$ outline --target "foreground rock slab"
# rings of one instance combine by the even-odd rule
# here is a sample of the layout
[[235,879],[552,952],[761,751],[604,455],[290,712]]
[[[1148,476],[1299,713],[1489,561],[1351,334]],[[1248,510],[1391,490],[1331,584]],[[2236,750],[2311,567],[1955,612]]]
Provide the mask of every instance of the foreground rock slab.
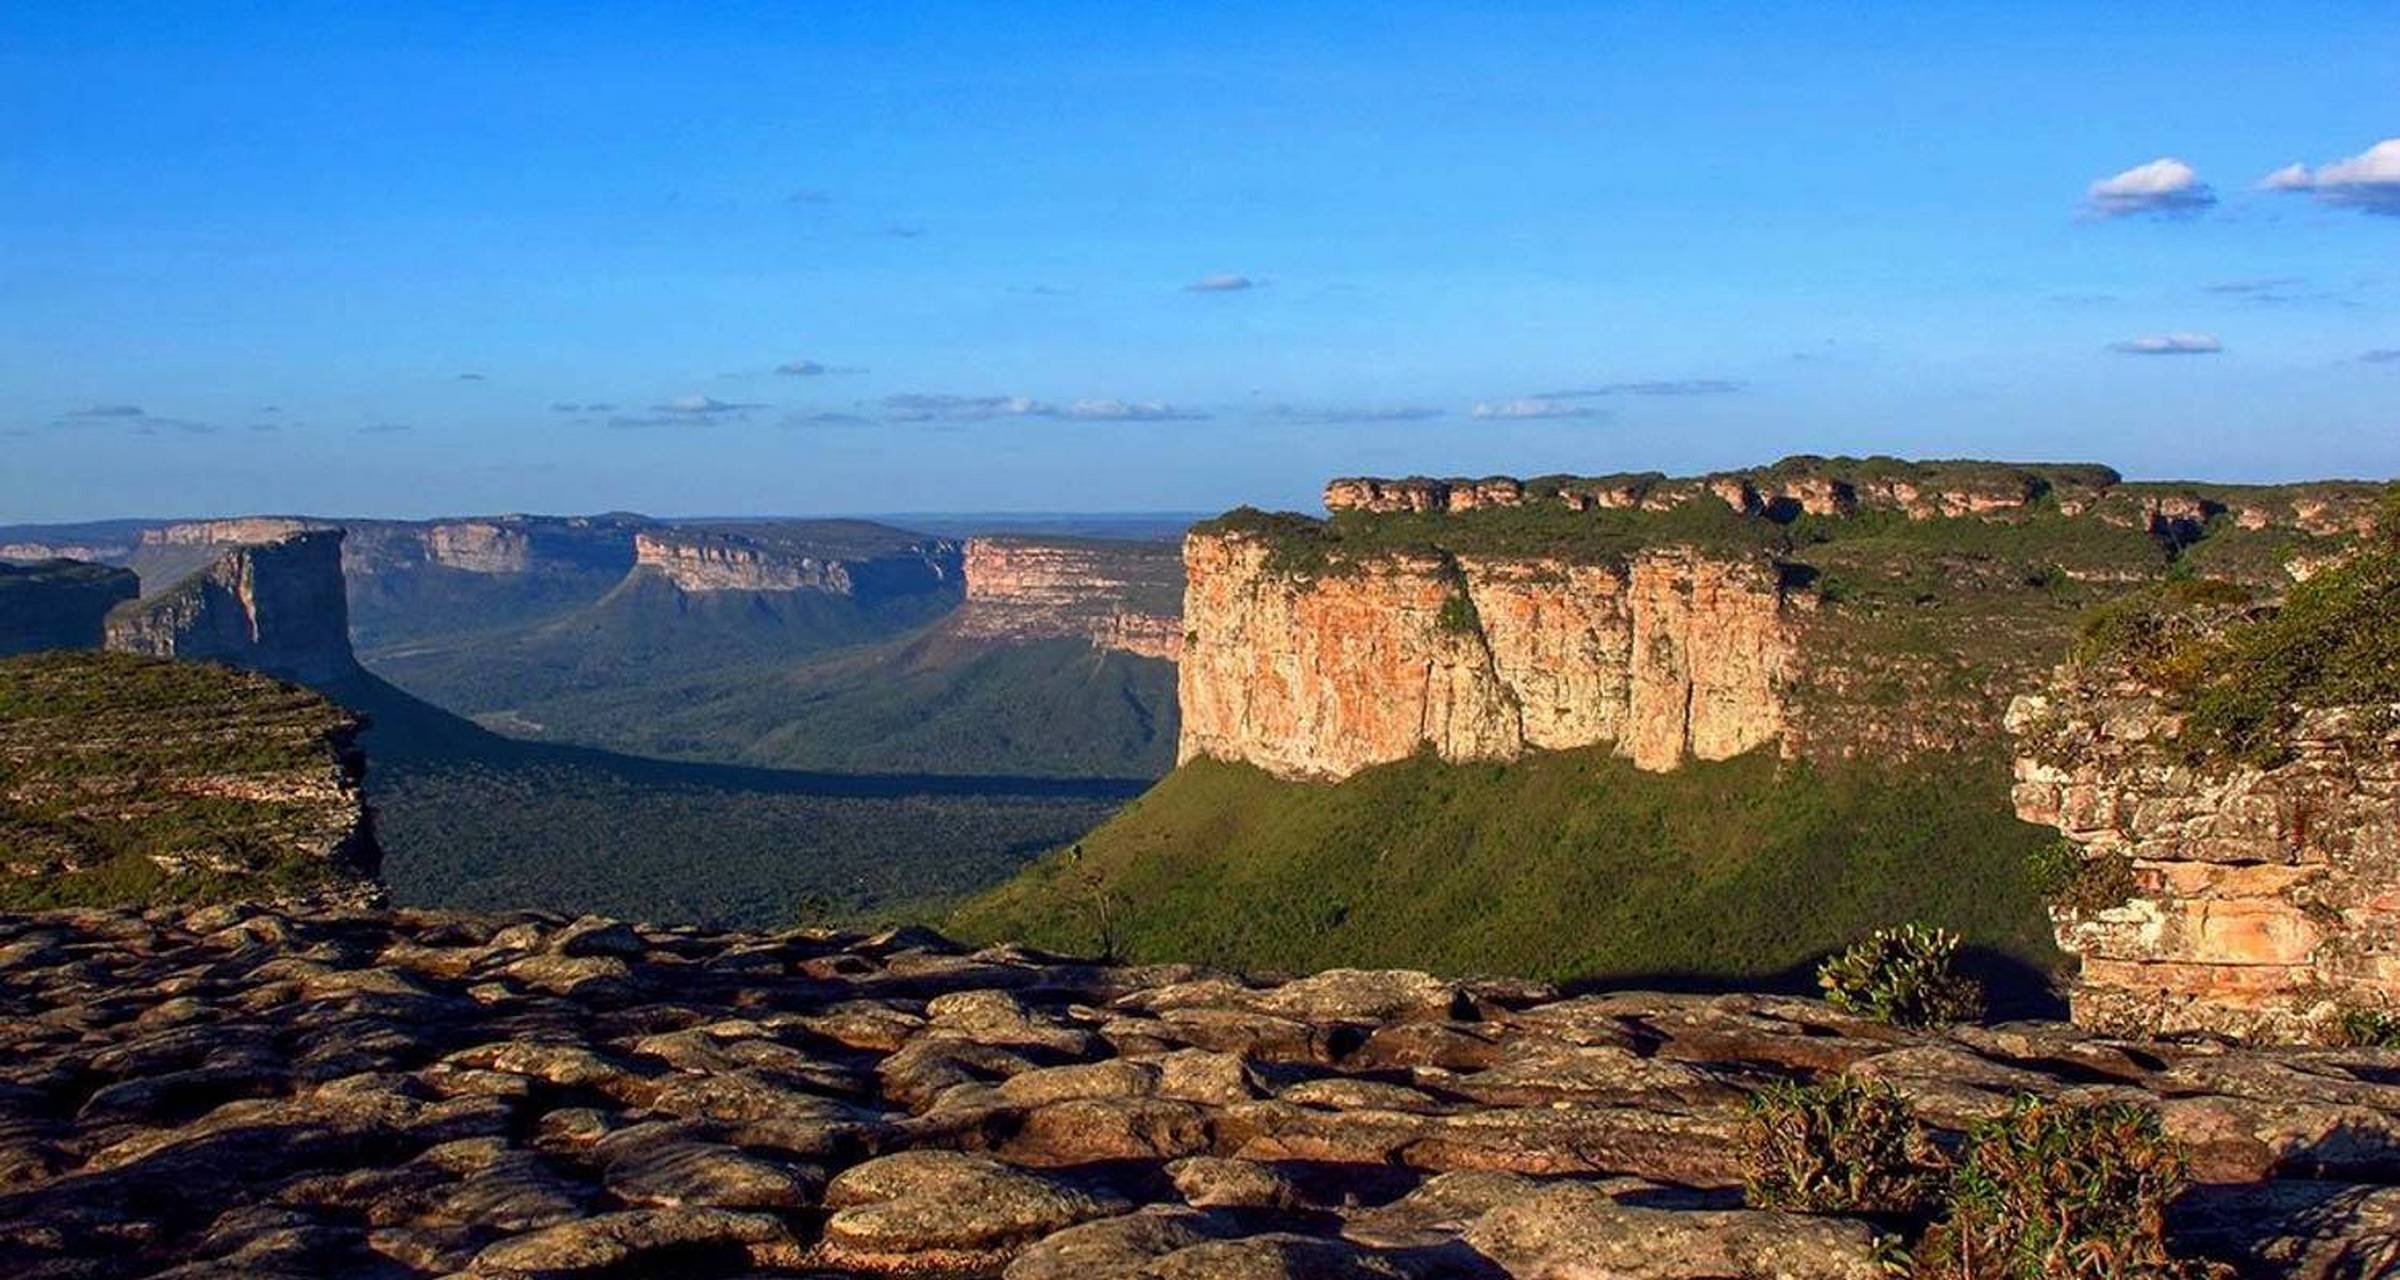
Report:
[[1905,1034],[1788,997],[1619,994],[1565,998],[1537,986],[1346,970],[1276,984],[1184,966],[1112,969],[1005,947],[971,952],[927,932],[738,934],[550,917],[232,908],[0,915],[0,1275],[12,1277],[526,1277],[930,1275],[1035,1280],[1123,1277],[1578,1277],[1656,1280],[1736,1276],[1853,1280],[1881,1274],[1881,1224],[1743,1210],[1737,1137],[1748,1096],[1770,1083],[1848,1071],[1890,1082],[1934,1125],[1952,1131],[1998,1112],[2015,1093],[2149,1102],[2193,1152],[2196,1185],[2174,1209],[2173,1238],[2250,1276],[2353,1277],[2400,1269],[2400,1051],[2271,1051],[2109,1039],[2054,1022]]

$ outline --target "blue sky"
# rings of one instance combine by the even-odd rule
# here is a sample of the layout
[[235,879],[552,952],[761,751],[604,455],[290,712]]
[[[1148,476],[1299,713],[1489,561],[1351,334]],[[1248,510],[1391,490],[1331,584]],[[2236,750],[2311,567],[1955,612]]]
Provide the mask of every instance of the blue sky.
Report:
[[2249,479],[2400,473],[2400,145],[2400,26],[2387,3],[1357,5],[97,4],[18,0],[0,13],[0,521],[274,509],[371,514],[630,508],[663,513],[1307,507],[1332,473],[1698,470],[1810,451],[2097,459],[2138,475]]

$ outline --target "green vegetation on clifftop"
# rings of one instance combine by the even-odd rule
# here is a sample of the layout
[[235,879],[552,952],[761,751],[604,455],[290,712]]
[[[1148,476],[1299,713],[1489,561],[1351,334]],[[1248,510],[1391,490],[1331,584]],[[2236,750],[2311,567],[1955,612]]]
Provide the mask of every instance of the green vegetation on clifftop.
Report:
[[1766,753],[1651,775],[1599,748],[1531,755],[1512,764],[1448,764],[1426,756],[1366,771],[1333,786],[1278,781],[1251,767],[1201,760],[1186,764],[1092,835],[959,910],[950,925],[963,934],[1093,953],[1108,945],[1137,960],[1182,960],[1256,969],[1306,970],[1339,965],[1395,966],[1553,978],[1789,979],[1799,967],[1882,926],[1919,919],[2040,968],[2056,961],[2028,863],[2048,832],[2009,817],[2006,766],[1996,757],[1939,757],[1907,765],[1816,767],[1778,762]]

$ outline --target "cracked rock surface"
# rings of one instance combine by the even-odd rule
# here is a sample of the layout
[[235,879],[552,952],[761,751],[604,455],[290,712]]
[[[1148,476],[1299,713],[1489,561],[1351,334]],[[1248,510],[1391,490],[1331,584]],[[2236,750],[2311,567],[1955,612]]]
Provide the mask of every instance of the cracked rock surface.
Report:
[[2277,1051],[2111,1040],[2053,1022],[1903,1033],[1791,997],[1622,994],[1566,998],[1538,985],[1343,971],[1276,984],[1185,966],[1112,969],[1005,947],[971,952],[927,932],[746,934],[560,918],[222,907],[201,910],[0,915],[0,1274],[12,1277],[527,1277],[928,1275],[1036,1280],[1124,1277],[1775,1277],[1832,1280],[1878,1275],[1878,1223],[1744,1210],[1736,1139],[1747,1097],[1768,1082],[1848,1071],[1890,1082],[1930,1124],[1953,1131],[2001,1111],[2015,1093],[2147,1102],[2193,1153],[2195,1185],[2173,1209],[2172,1238],[2255,1276],[2364,1277],[2400,1269],[2400,1051]]

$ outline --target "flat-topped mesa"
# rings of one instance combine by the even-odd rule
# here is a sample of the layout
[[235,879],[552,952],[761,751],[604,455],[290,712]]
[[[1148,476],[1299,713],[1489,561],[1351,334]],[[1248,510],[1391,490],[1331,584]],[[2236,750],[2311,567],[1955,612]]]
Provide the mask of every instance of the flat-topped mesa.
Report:
[[1328,482],[1322,500],[1331,513],[1457,513],[1494,508],[1552,506],[1578,511],[1615,510],[1669,511],[1707,496],[1742,514],[1786,522],[1801,515],[1843,517],[1884,511],[1915,520],[1950,518],[2021,520],[2044,508],[2187,540],[2220,516],[2245,529],[2290,529],[2318,536],[2362,532],[2372,524],[2378,485],[2347,482],[2253,486],[2124,481],[2115,470],[2099,465],[1828,458],[1803,455],[1758,468],[1674,478],[1655,472],[1579,477],[1398,478],[1346,477]]
[[1060,538],[980,537],[967,540],[964,553],[965,601],[949,625],[960,636],[1003,640],[1082,639],[1099,648],[1176,661],[1184,647],[1181,616],[1182,565],[1173,544]]
[[859,529],[880,530],[881,536],[850,530],[851,522],[809,522],[813,525],[844,526],[827,537],[784,533],[771,526],[737,529],[682,527],[642,530],[635,537],[635,572],[656,575],[683,591],[815,592],[864,598],[878,598],[935,590],[958,580],[960,555],[957,543],[946,539],[912,537],[866,524]]
[[341,553],[344,532],[335,528],[292,533],[270,542],[223,551],[210,565],[171,587],[118,607],[106,621],[106,648],[155,656],[212,660],[316,685],[342,679],[358,670],[350,645]]
[[330,522],[301,517],[271,516],[249,516],[176,522],[144,530],[139,537],[141,545],[149,547],[178,546],[228,546],[269,543],[300,532],[335,528]]
[[74,560],[59,559],[24,565],[0,564],[0,656],[46,649],[99,647],[104,638],[106,617],[112,608],[139,595],[137,577],[129,571]]
[[650,523],[638,517],[559,517],[504,515],[415,522],[346,521],[351,536],[345,547],[345,564],[354,576],[431,567],[484,576],[590,571],[622,573],[634,564],[636,532]]
[[1188,638],[1179,669],[1180,761],[1202,756],[1248,762],[1282,777],[1334,779],[1428,749],[1450,760],[1513,758],[1527,751],[1609,744],[1643,770],[1669,770],[1689,759],[1727,759],[1778,739],[1789,718],[1782,692],[1794,655],[1794,609],[1772,565],[1760,559],[1715,559],[1682,546],[1648,549],[1619,564],[1410,552],[1377,555],[1341,572],[1302,578],[1280,573],[1269,541],[1240,534],[1198,532],[1186,540]]

